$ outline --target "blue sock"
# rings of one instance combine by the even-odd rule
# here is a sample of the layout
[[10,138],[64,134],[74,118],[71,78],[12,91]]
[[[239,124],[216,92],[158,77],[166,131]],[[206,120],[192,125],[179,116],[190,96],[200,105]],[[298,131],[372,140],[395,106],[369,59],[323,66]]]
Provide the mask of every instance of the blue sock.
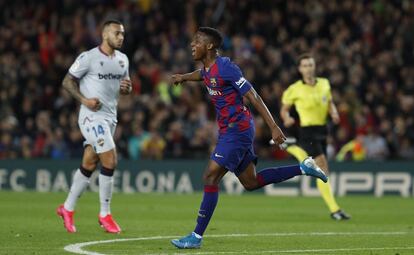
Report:
[[299,165],[294,165],[292,166],[276,167],[263,169],[263,170],[258,173],[257,174],[256,178],[262,187],[271,183],[279,183],[291,178],[295,176],[302,175],[302,173]]
[[204,188],[204,194],[203,198],[198,215],[197,221],[197,225],[194,231],[196,233],[201,236],[203,235],[212,216],[218,200],[218,186],[216,185],[205,185]]

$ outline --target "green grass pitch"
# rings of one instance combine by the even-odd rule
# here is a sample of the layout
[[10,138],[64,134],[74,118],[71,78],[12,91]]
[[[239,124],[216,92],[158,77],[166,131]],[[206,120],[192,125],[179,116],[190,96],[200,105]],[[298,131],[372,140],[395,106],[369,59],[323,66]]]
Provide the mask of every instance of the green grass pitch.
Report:
[[105,234],[96,222],[99,208],[98,194],[86,192],[78,203],[75,221],[78,232],[74,234],[66,233],[61,220],[55,213],[55,208],[64,200],[66,193],[39,193],[29,192],[17,193],[0,191],[0,254],[72,254],[64,251],[64,247],[71,244],[94,241],[127,238],[158,237],[152,240],[135,240],[86,246],[84,250],[101,254],[365,254],[369,255],[378,254],[414,254],[414,200],[405,198],[395,197],[376,198],[367,196],[352,196],[338,199],[343,208],[353,216],[352,220],[345,222],[336,222],[331,220],[321,198],[287,197],[272,197],[259,194],[247,194],[239,196],[220,195],[219,202],[203,242],[202,248],[198,250],[179,250],[171,245],[169,236],[181,236],[187,234],[193,230],[202,194],[198,193],[191,195],[167,194],[114,194],[111,211],[124,231],[119,235]]

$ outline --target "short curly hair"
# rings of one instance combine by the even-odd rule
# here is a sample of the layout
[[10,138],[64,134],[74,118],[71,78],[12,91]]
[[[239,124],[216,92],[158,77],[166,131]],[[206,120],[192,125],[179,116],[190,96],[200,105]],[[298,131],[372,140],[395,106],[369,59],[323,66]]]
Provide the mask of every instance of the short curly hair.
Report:
[[220,48],[222,44],[223,40],[223,37],[220,31],[214,28],[208,27],[201,27],[198,29],[198,33],[199,32],[206,34],[211,40],[213,44],[215,49]]

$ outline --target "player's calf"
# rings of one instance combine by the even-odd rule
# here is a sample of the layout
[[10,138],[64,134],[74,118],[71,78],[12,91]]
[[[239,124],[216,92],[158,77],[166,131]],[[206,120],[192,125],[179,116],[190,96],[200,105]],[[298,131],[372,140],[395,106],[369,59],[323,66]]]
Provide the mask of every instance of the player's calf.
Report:
[[246,190],[249,191],[253,191],[257,189],[262,187],[260,183],[256,180],[258,179],[253,179],[248,182],[244,181],[242,182],[241,180],[241,183]]
[[319,178],[323,181],[327,183],[327,178],[323,171],[317,166],[313,159],[309,157],[303,161],[300,165],[285,166],[279,167],[272,167],[261,170],[259,173],[255,174],[255,169],[253,166],[249,165],[238,177],[240,181],[247,191],[251,191],[260,188],[269,184],[276,184],[287,180],[300,175],[307,175]]
[[247,190],[254,190],[260,188],[269,184],[276,184],[287,180],[299,175],[302,175],[299,165],[291,165],[293,166],[272,167],[261,170],[256,176],[246,175],[251,178],[245,179],[246,176],[240,175],[239,179],[244,186],[245,186]]
[[227,172],[227,170],[226,170],[215,162],[216,161],[210,160],[208,165],[206,169],[203,174],[203,184],[206,185],[218,185],[220,182],[222,178]]

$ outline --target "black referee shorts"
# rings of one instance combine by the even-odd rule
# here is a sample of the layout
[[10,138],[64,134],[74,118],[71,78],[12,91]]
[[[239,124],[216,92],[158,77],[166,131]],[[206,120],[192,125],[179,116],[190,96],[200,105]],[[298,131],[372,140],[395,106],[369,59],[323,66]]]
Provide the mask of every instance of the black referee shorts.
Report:
[[316,157],[323,154],[326,155],[327,153],[327,135],[328,133],[326,124],[323,126],[309,126],[300,128],[299,139],[299,145],[306,151],[309,156]]

